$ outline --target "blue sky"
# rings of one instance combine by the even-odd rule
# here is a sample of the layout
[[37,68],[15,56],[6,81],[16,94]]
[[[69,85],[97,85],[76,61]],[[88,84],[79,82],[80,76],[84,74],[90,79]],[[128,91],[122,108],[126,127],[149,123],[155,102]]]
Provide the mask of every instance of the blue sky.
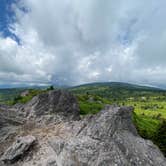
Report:
[[17,41],[18,43],[19,41],[19,40],[16,35],[9,30],[10,23],[11,25],[15,20],[15,14],[13,10],[12,9],[11,5],[17,2],[17,0],[1,0],[0,5],[0,31],[3,37],[10,37]]
[[0,9],[0,30],[3,34],[4,37],[10,36],[11,34],[8,28],[9,24],[12,23],[13,14],[14,14],[11,9],[11,4],[15,1],[13,0],[1,0]]
[[65,0],[61,1],[57,0],[1,0],[0,7],[0,87],[5,86],[23,86],[36,85],[57,84],[74,85],[92,82],[113,81],[117,81],[152,85],[165,87],[166,77],[166,49],[165,45],[166,41],[166,24],[165,20],[166,12],[165,8],[166,4],[166,0],[124,0],[107,0],[103,1],[99,0]]

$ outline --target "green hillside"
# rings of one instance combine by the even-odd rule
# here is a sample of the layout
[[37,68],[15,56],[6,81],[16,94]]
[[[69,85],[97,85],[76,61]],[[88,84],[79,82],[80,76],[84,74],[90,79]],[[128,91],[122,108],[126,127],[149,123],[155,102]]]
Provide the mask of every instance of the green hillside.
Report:
[[0,101],[1,105],[3,102],[3,104],[6,103],[4,104],[9,103],[7,102],[12,100],[22,92],[26,89],[18,88],[14,88],[12,89],[0,89]]
[[[25,88],[16,88],[4,89],[0,89],[0,104],[4,104],[11,105],[15,104],[19,102],[21,103],[25,103],[32,99],[35,96],[43,92],[49,88],[47,87],[29,87]],[[21,97],[20,94],[25,91],[27,90],[29,91],[29,95],[24,97]]]

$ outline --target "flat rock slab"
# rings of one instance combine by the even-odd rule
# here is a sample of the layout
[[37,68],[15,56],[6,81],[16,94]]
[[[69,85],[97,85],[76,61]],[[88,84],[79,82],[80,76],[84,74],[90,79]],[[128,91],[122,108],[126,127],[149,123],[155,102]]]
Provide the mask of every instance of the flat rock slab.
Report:
[[33,136],[29,135],[24,137],[20,137],[16,140],[17,141],[13,143],[13,145],[8,148],[1,158],[1,162],[2,161],[5,163],[12,163],[16,161],[23,156],[24,156],[25,153],[33,146],[36,141],[36,138]]

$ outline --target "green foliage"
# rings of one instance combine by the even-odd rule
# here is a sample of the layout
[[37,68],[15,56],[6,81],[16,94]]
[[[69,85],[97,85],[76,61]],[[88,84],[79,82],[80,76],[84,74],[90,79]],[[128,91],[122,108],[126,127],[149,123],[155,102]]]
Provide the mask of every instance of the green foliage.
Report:
[[154,137],[154,141],[158,146],[164,154],[166,157],[166,120],[164,120],[164,122],[163,120],[161,124],[160,124]]
[[25,91],[25,89],[21,88],[16,88],[12,89],[0,89],[0,103],[3,104],[10,104],[12,99],[13,101],[14,99],[14,98],[18,96],[21,92]]
[[90,103],[86,102],[88,103],[81,102],[79,103],[80,109],[80,114],[82,115],[91,114],[95,114],[100,111],[103,107],[103,104],[95,103]]
[[52,90],[54,90],[54,86],[51,85],[51,86],[47,88],[47,91]]
[[46,92],[46,90],[31,89],[30,88],[28,95],[24,96],[21,96],[20,94],[13,99],[13,100],[8,103],[12,105],[13,105],[17,103],[23,103],[23,104],[28,102],[29,101],[35,96],[42,93]]
[[76,95],[79,102],[80,110],[80,114],[83,115],[90,114],[94,114],[98,112],[102,109],[103,109],[104,105],[107,104],[111,104],[111,102],[109,100],[96,95],[91,95],[88,93],[82,95],[80,94],[81,95]]
[[[71,91],[75,94],[87,94],[96,95],[101,97],[106,98],[112,101],[122,101],[127,99],[128,98],[132,98],[132,100],[145,102],[148,101],[150,95],[158,100],[161,100],[166,99],[166,91],[160,90],[160,89],[145,87],[134,85],[122,83],[97,83],[95,84],[89,84],[81,86],[70,88]],[[159,97],[160,95],[160,99]]]
[[134,111],[133,116],[133,121],[137,129],[137,130],[142,137],[148,139],[153,139],[156,132],[160,123],[158,120],[150,118],[150,117],[143,115],[136,114]]

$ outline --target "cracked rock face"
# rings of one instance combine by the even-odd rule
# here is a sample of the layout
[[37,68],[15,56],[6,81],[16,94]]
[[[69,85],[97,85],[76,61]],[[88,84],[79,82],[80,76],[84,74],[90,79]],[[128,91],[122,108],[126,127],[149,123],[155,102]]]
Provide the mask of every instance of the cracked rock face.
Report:
[[69,92],[61,90],[53,90],[55,91],[50,91],[46,93],[41,94],[35,97],[28,103],[23,106],[22,111],[25,112],[28,119],[34,119],[40,121],[40,120],[43,121],[51,122],[56,121],[58,122],[63,121],[79,120],[80,118],[79,113],[79,109],[76,98]]
[[[15,158],[27,148],[26,142],[20,147],[17,146],[21,145],[14,142],[21,133],[24,135],[29,135],[29,132],[35,130],[36,126],[41,126],[39,127],[41,130],[47,125],[56,123],[56,124],[69,121],[78,120],[80,119],[79,113],[79,109],[76,98],[70,93],[66,91],[60,90],[51,91],[34,97],[31,101],[26,104],[19,104],[11,106],[0,105],[0,155],[3,161],[11,161],[15,161]],[[44,135],[43,131],[39,135]],[[0,166],[3,165],[0,160]],[[50,165],[54,162],[50,162],[48,164]],[[17,147],[19,151],[15,151]]]
[[76,135],[67,139],[58,139],[60,140],[54,139],[50,140],[50,145],[54,150],[56,155],[55,158],[58,166],[135,166],[141,166],[145,165],[150,166],[166,166],[166,161],[164,157],[159,150],[151,141],[145,140],[139,137],[133,124],[132,125],[131,116],[132,108],[126,107],[122,108],[114,107],[110,107],[102,111],[95,116],[84,122],[84,127],[83,125],[82,130],[74,134]]
[[13,143],[13,145],[8,148],[1,158],[1,160],[5,163],[13,163],[23,156],[24,156],[27,151],[32,147],[30,146],[33,146],[36,141],[36,138],[33,136],[24,136],[26,137],[21,137],[16,140],[17,141]]

